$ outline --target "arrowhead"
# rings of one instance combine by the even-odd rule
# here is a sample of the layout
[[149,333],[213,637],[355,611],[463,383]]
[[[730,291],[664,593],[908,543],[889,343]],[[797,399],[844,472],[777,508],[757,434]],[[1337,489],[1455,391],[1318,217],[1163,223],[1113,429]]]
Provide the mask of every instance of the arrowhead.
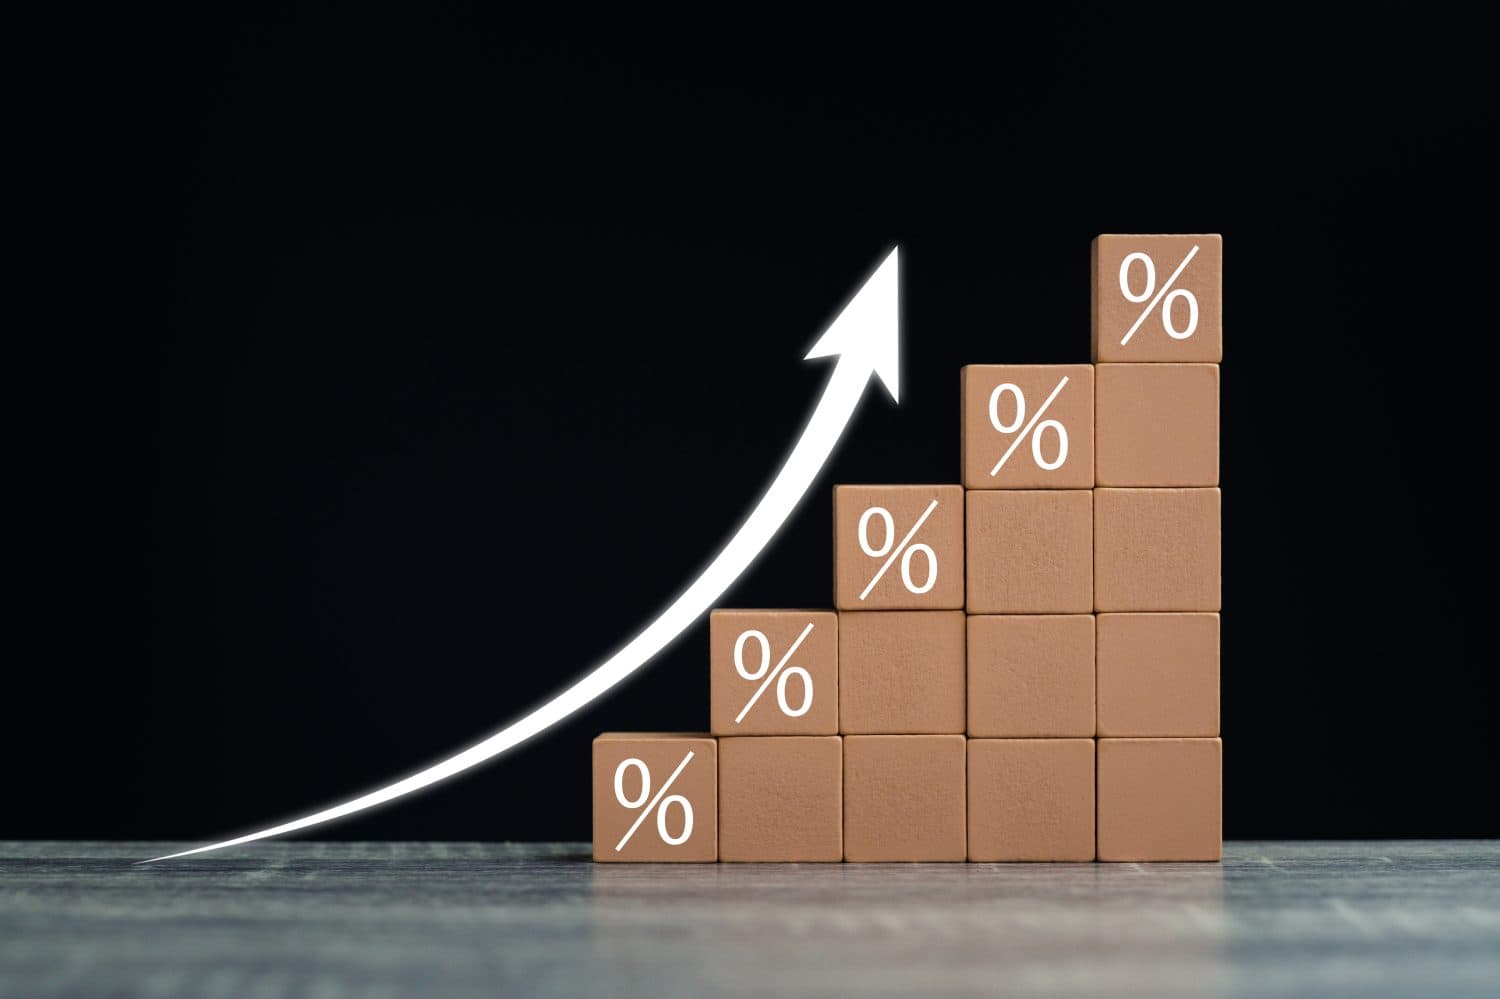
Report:
[[838,356],[840,365],[856,365],[879,378],[894,401],[899,402],[900,378],[900,313],[898,247],[894,247],[830,324],[805,357],[811,359]]

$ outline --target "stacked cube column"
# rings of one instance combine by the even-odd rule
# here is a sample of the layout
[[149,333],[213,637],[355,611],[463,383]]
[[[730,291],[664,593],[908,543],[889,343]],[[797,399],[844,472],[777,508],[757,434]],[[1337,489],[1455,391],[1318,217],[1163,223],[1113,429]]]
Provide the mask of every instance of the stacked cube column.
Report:
[[962,456],[966,508],[967,612],[967,755],[968,857],[975,861],[1089,861],[1095,856],[1095,625],[1092,588],[1094,381],[1090,365],[970,365],[961,372]]
[[1219,620],[1220,602],[1219,367],[1222,352],[1220,236],[1214,235],[1158,236],[1103,235],[1092,246],[1095,378],[1094,606],[1097,613],[1097,842],[1100,861],[1218,860],[1221,856],[1221,744],[1219,738]]
[[965,747],[964,491],[959,485],[907,486],[847,485],[834,489],[835,604],[839,611],[839,725],[843,735],[844,859],[848,861],[961,861],[966,858]]
[[839,623],[837,614],[826,610],[715,610],[710,617],[710,670],[711,730],[719,739],[719,860],[726,861],[836,862],[843,859],[842,747],[839,735]]

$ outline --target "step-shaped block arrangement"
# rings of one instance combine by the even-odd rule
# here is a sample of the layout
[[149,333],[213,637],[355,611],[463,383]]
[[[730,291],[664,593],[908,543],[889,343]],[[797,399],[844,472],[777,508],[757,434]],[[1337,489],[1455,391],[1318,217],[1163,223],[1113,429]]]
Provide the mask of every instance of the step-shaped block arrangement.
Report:
[[1214,861],[1221,857],[1219,369],[1222,347],[1220,237],[1105,235],[1093,243],[1092,365],[967,365],[960,375],[961,485],[838,485],[833,492],[833,605],[830,610],[715,610],[710,617],[710,733],[702,735],[606,733],[594,743],[594,852],[599,861],[849,862]]

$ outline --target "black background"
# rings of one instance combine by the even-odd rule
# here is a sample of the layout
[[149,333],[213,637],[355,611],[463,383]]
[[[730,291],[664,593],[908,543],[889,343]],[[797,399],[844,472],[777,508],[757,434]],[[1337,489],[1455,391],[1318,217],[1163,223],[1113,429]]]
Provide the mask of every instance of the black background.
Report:
[[[837,481],[955,481],[958,370],[963,363],[1088,361],[1088,245],[1098,231],[1224,232],[1226,351],[1223,386],[1225,834],[1231,837],[1500,834],[1488,781],[1490,705],[1476,692],[1489,665],[1481,595],[1445,566],[1487,559],[1489,503],[1474,478],[1488,463],[1487,373],[1472,359],[1493,348],[1493,173],[1477,152],[1491,119],[1482,32],[1367,7],[1357,24],[1131,7],[974,22],[854,9],[785,21],[576,13],[560,24],[473,11],[390,15],[362,7],[240,17],[214,6],[198,13],[84,15],[17,30],[28,55],[11,153],[25,169],[6,365],[17,376],[13,531],[19,587],[4,701],[6,798],[0,836],[200,838],[241,831],[379,784],[483,736],[593,665],[676,592],[745,513],[799,429],[829,368],[799,360],[831,314],[890,244],[904,248],[906,390],[899,408],[871,394],[831,468],[779,541],[723,602],[740,606],[827,606],[831,596],[828,486]],[[707,723],[706,625],[699,625],[627,687],[526,749],[439,789],[318,834],[340,838],[587,839],[590,737],[603,729],[702,729]]]

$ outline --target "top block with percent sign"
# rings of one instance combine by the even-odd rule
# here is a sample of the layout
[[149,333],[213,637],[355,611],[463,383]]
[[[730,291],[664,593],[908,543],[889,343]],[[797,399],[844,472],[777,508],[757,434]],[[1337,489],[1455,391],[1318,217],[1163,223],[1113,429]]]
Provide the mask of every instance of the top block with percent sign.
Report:
[[1093,365],[968,365],[961,371],[962,444],[963,482],[970,489],[1033,488],[1049,489],[1090,488],[1094,485],[1094,377]]
[[834,488],[835,605],[839,610],[960,609],[964,606],[964,489],[958,485],[841,485]]
[[1093,361],[1098,362],[1220,362],[1222,358],[1222,238],[1217,234],[1175,235],[1105,235],[1096,236],[1092,250],[1092,317]]

